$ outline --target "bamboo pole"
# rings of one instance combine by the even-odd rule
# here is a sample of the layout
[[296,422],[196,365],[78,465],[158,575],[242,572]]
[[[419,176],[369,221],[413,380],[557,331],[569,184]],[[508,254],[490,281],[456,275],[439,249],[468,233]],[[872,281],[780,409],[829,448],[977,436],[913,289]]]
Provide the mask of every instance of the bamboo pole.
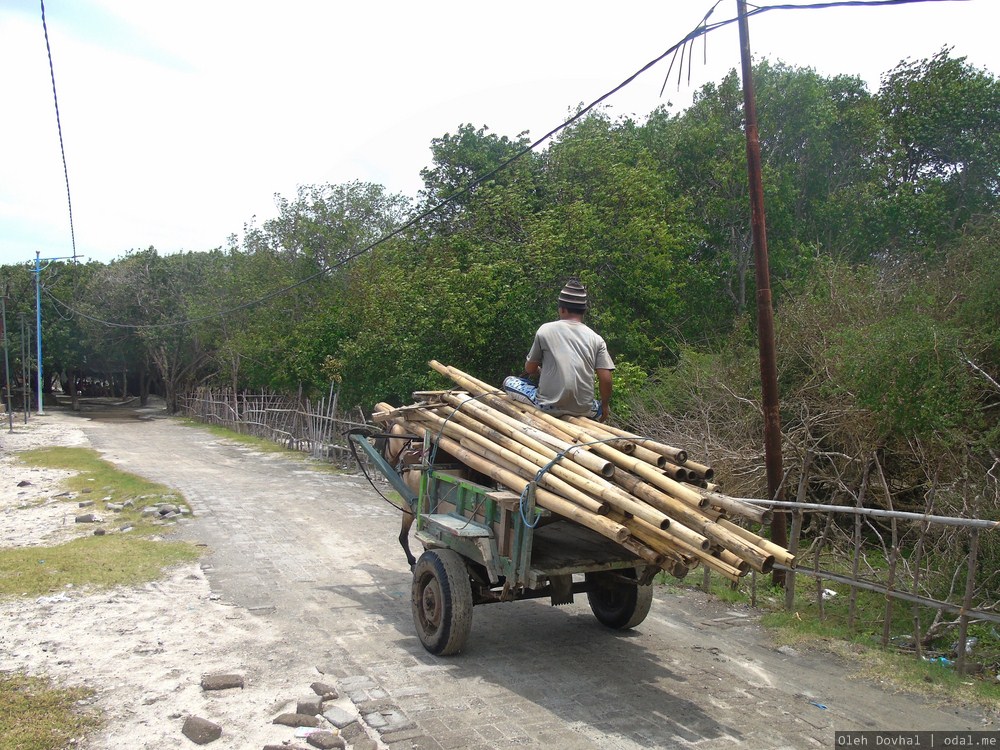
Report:
[[615,435],[622,437],[663,455],[672,462],[682,466],[688,459],[687,451],[667,445],[650,438],[640,436],[634,433],[583,417],[578,419],[586,427],[593,425],[603,425],[603,429]]
[[[579,524],[585,526],[618,543],[622,542],[629,537],[628,529],[604,516],[595,514],[581,508],[570,501],[542,488],[536,488],[535,498],[538,505]],[[528,482],[513,472],[499,467],[488,460],[464,448],[453,440],[443,436],[437,439],[441,447],[470,467],[491,478],[515,492],[522,493],[527,486]],[[419,430],[422,434],[426,429],[418,425],[409,424],[407,428]]]
[[[536,469],[528,462],[510,451],[497,447],[491,449],[476,441],[469,438],[462,438],[459,443],[461,447],[474,453],[489,461],[506,468],[516,474],[527,482],[531,481]],[[578,490],[559,478],[548,474],[542,476],[538,481],[538,485],[555,493],[578,506],[598,515],[607,515],[609,509],[607,504],[601,502]]]
[[[545,422],[537,416],[543,413],[537,408],[520,403],[513,403],[505,393],[455,368],[431,361],[431,366],[449,377],[476,397],[477,401],[522,424],[526,424],[544,434],[546,440],[552,440],[571,445],[574,441],[571,435],[564,429],[566,425],[560,421],[553,423]],[[515,407],[526,407],[524,410]]]
[[633,537],[629,537],[620,544],[630,552],[654,567],[663,568],[667,562],[666,556],[660,553]]
[[543,467],[548,466],[549,470],[540,474],[538,481],[541,485],[584,507],[600,512],[589,505],[600,505],[590,495],[595,495],[605,502],[628,514],[633,515],[661,528],[665,528],[671,524],[669,516],[655,508],[637,501],[633,498],[609,485],[591,481],[549,462],[537,463],[527,457],[493,443],[473,430],[460,425],[449,423],[437,416],[426,413],[412,418],[422,421],[426,420],[451,437],[459,439],[461,445],[488,459],[512,464],[529,479],[538,475]]
[[731,581],[736,582],[749,571],[750,567],[746,562],[736,558],[738,564],[726,559],[722,559],[698,548],[693,547],[678,539],[666,540],[654,530],[647,526],[643,527],[642,522],[634,519],[623,522],[633,535],[638,537],[654,549],[668,556],[678,556],[683,564],[690,569],[699,563],[713,570]]
[[712,555],[703,553],[699,554],[694,549],[692,552],[703,566],[721,575],[734,583],[738,582],[740,578],[747,574],[749,567],[745,569],[728,563],[721,559]]
[[[711,544],[706,537],[677,522],[672,523],[665,527],[659,527],[638,516],[631,519],[645,522],[645,528],[654,529],[658,532],[657,538],[666,542],[677,541],[682,541],[693,549],[697,549],[707,552],[710,548]],[[622,516],[618,514],[617,519],[628,527],[632,525],[622,520]],[[616,511],[612,511],[613,517]]]
[[[794,565],[794,557],[786,550],[721,518],[727,512],[764,522],[768,512],[737,499],[685,485],[673,478],[687,471],[691,480],[706,485],[705,475],[711,476],[711,467],[688,460],[682,451],[579,417],[565,419],[512,400],[498,390],[454,368],[431,362],[431,366],[477,397],[451,391],[431,395],[442,402],[432,417],[420,417],[452,436],[441,441],[458,439],[458,447],[488,462],[492,469],[520,479],[523,488],[526,474],[539,477],[538,496],[557,491],[581,499],[571,488],[583,494],[591,503],[607,502],[614,517],[622,519],[631,534],[637,528],[656,528],[661,545],[686,543],[714,562],[704,563],[727,576],[753,569],[766,574],[777,560]],[[616,438],[643,443],[631,456],[608,443]],[[667,453],[675,463],[658,468]],[[606,481],[610,464],[614,485]],[[566,457],[560,461],[553,460],[562,453]]]
[[775,560],[774,555],[766,551],[722,527],[719,522],[707,524],[704,528],[704,532],[707,537],[724,548],[729,550],[748,563],[757,571],[763,573],[769,573],[773,568]]
[[[709,545],[708,539],[704,534],[687,527],[684,523],[672,521],[670,515],[663,510],[654,506],[639,502],[634,498],[611,487],[603,487],[593,482],[587,482],[579,489],[593,493],[623,513],[637,517],[652,525],[665,530],[671,526],[671,535],[684,540],[693,547],[707,549]],[[435,417],[439,428],[460,436],[463,447],[472,448],[464,442],[471,441],[489,448],[487,439],[466,428],[452,430],[452,425],[440,417]],[[518,460],[527,461],[529,471],[540,468],[516,453],[494,446],[495,453],[485,456],[517,464]],[[568,490],[563,483],[548,482],[543,478],[541,484],[582,505],[587,505]],[[692,515],[691,518],[701,525],[708,520]],[[561,477],[568,481],[576,481],[571,475],[565,474]],[[675,501],[677,510],[685,507],[679,501]],[[483,413],[474,408],[473,413]]]
[[[590,447],[592,451],[606,458],[616,466],[630,471],[658,487],[674,497],[695,506],[702,505],[702,498],[693,488],[682,484],[664,475],[659,469],[633,457],[620,452],[605,443],[599,442],[590,434],[577,425],[570,423],[574,432],[574,437],[582,442],[593,443]],[[558,422],[567,423],[545,412],[537,412],[548,423]],[[532,407],[514,402],[510,402],[523,411]]]
[[668,477],[680,482],[687,482],[690,478],[688,471],[682,467],[678,466],[667,461],[661,468]]
[[[670,513],[663,508],[649,507],[637,502],[636,498],[599,476],[578,465],[571,470],[572,463],[561,462],[553,463],[541,454],[532,451],[507,438],[497,444],[510,449],[534,463],[536,468],[546,468],[579,489],[601,499],[627,513],[642,518],[648,522],[662,528],[670,523]],[[467,415],[460,415],[456,413],[454,418],[470,420],[470,433],[474,433],[479,441],[495,440],[489,429],[477,424]],[[485,431],[476,432],[481,428]]]
[[628,528],[633,537],[659,554],[663,557],[663,562],[660,567],[672,566],[674,564],[680,564],[690,568],[698,563],[693,554],[684,555],[679,551],[679,547],[663,536],[661,530],[646,523],[640,519],[633,518],[627,519],[616,516],[612,511],[611,518],[621,523]]
[[480,420],[512,438],[532,447],[539,445],[547,445],[567,454],[571,458],[592,471],[609,479],[614,473],[615,468],[612,462],[584,451],[578,446],[558,440],[553,440],[552,436],[522,423],[512,423],[510,418],[469,397],[451,395],[445,397],[447,402],[469,413],[473,413]]
[[682,463],[683,467],[698,477],[707,481],[714,478],[714,468],[690,460],[688,460]]
[[585,420],[581,417],[569,416],[564,419],[582,430],[594,438],[606,441],[607,445],[626,454],[650,464],[662,468],[667,462],[666,457],[649,449],[614,434],[605,428],[601,423],[590,420]]
[[711,504],[720,508],[725,512],[742,517],[757,523],[766,524],[770,521],[770,511],[764,508],[751,505],[738,499],[720,493],[702,489],[694,491],[704,498]]
[[[635,455],[635,450],[638,446],[634,442],[615,434],[603,423],[577,416],[567,415],[558,419],[567,422],[584,431],[596,438],[607,441],[609,445],[620,451],[629,455]],[[655,453],[656,458],[653,462],[663,457]]]
[[789,551],[758,535],[725,519],[721,519],[715,523],[742,538],[751,544],[774,556],[776,562],[790,568],[794,567],[796,559]]
[[769,572],[774,562],[774,556],[746,539],[727,528],[723,528],[720,523],[707,516],[703,512],[693,508],[633,477],[620,474],[615,477],[628,491],[643,500],[661,509],[677,523],[681,523],[695,532],[704,536],[762,572]]
[[557,471],[568,471],[578,474],[582,477],[596,481],[605,481],[601,475],[572,460],[561,460],[553,462],[560,454],[558,451],[546,445],[528,440],[519,441],[481,422],[471,415],[455,409],[448,405],[443,405],[433,412],[453,422],[460,424],[508,449],[535,460],[541,460],[539,465],[543,466],[552,463],[554,467],[559,467]]

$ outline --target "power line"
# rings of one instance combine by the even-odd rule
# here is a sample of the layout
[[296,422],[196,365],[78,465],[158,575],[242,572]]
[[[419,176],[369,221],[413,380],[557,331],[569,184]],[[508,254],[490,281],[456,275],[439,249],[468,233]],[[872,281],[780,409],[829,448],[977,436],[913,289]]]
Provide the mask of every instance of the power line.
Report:
[[64,171],[68,205],[73,257],[77,256],[70,185],[68,174],[68,170],[60,117],[52,56],[45,16],[44,0],[40,0],[43,29],[46,44],[50,73],[60,147]]
[[[71,313],[105,326],[125,329],[144,330],[179,327],[215,319],[252,307],[288,293],[341,267],[399,235],[449,204],[468,193],[582,118],[616,93],[629,85],[668,56],[680,52],[683,59],[683,51],[687,44],[716,30],[739,22],[736,16],[710,24],[707,21],[723,0],[716,0],[710,9],[694,29],[661,54],[648,62],[617,85],[581,109],[574,115],[490,170],[361,249],[322,269],[292,284],[231,308],[199,317],[171,323],[155,324],[128,324],[106,321],[76,310],[45,290],[50,299]],[[813,3],[785,3],[767,6],[756,6],[746,14],[752,16],[774,10],[811,10],[857,6],[886,6],[933,2],[964,2],[968,0],[827,0]],[[69,188],[67,175],[67,193]]]

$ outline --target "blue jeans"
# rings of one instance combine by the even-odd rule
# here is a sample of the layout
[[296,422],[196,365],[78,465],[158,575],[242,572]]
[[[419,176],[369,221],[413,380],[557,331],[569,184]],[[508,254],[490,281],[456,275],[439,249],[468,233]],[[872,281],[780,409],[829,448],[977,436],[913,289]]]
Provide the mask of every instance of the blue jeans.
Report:
[[[528,379],[516,376],[508,376],[503,383],[503,387],[508,396],[514,400],[534,406],[539,409],[549,411],[548,407],[539,404],[537,400],[537,387]],[[592,419],[599,419],[602,414],[601,401],[594,399],[590,413],[577,415],[588,417]]]

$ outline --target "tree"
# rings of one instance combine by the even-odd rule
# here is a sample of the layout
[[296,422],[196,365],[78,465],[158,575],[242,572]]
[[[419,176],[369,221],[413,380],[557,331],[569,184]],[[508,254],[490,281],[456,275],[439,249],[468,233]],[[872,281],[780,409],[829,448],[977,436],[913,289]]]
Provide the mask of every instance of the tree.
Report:
[[100,289],[101,304],[106,318],[135,331],[159,376],[169,412],[177,412],[180,395],[210,373],[206,368],[210,362],[215,330],[210,316],[219,311],[220,302],[201,283],[216,273],[221,252],[190,253],[162,256],[152,246],[146,250],[128,253],[124,258],[109,265],[95,280],[94,290]]
[[877,100],[884,123],[884,137],[879,161],[885,182],[880,203],[888,247],[903,250],[935,250],[954,237],[969,218],[996,210],[1000,189],[1000,80],[969,65],[964,57],[953,58],[948,47],[927,60],[904,61],[883,77]]
[[388,194],[382,185],[355,181],[338,185],[299,186],[295,201],[278,195],[274,197],[280,214],[277,218],[267,221],[258,233],[252,227],[246,243],[250,246],[263,246],[282,251],[290,256],[308,259],[317,269],[327,271],[392,231],[401,223],[409,207],[409,199],[399,194]]

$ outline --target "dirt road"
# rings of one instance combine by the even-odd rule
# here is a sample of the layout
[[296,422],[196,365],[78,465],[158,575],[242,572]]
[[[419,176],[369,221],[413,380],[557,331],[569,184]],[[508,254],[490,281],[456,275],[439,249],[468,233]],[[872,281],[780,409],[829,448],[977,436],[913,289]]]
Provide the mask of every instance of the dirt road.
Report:
[[279,659],[286,674],[307,684],[317,667],[340,686],[388,747],[493,750],[504,747],[591,750],[697,747],[707,750],[737,745],[761,748],[833,747],[835,730],[992,729],[991,719],[976,711],[932,705],[852,677],[852,668],[826,655],[777,651],[749,611],[730,608],[693,591],[671,586],[657,591],[650,617],[634,631],[619,635],[598,625],[583,597],[570,606],[554,607],[539,601],[477,607],[468,649],[458,657],[437,658],[424,651],[414,634],[409,605],[410,573],[397,543],[398,512],[381,501],[361,477],[332,475],[280,454],[265,454],[167,419],[116,411],[111,419],[79,418],[92,446],[121,468],[174,487],[186,495],[197,517],[177,532],[211,549],[202,564],[214,593],[272,625],[281,643],[270,656]]

